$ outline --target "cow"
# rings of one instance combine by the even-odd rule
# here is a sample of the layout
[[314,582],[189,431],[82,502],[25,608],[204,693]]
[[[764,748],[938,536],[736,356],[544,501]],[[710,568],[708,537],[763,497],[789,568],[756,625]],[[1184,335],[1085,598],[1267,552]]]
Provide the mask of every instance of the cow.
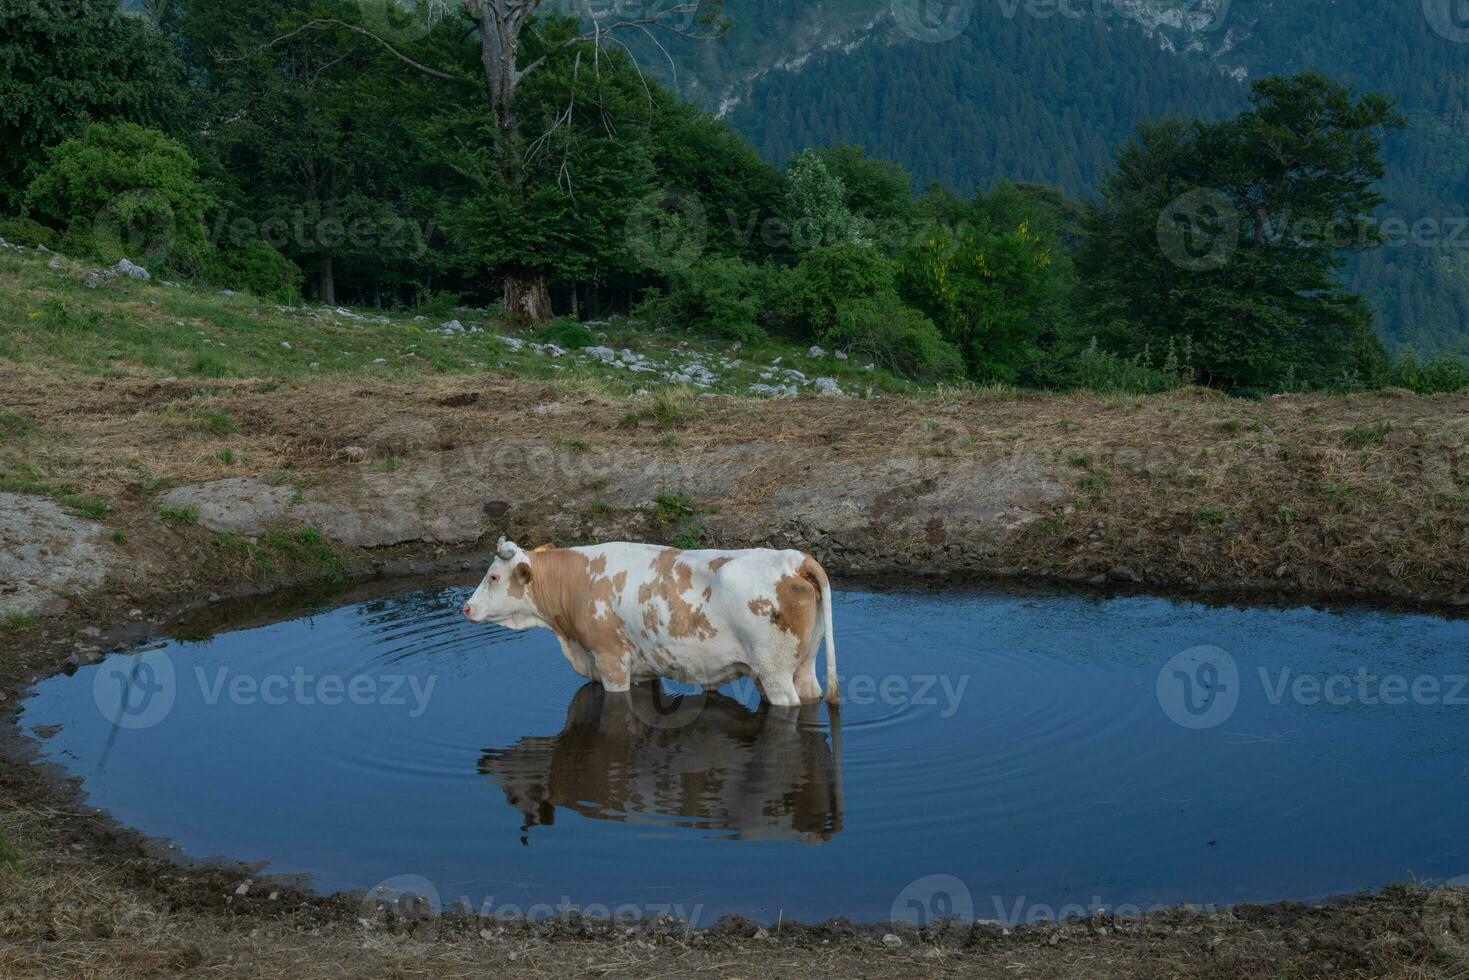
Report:
[[662,678],[713,690],[743,675],[752,676],[770,704],[787,708],[821,701],[822,692],[816,676],[816,656],[825,639],[827,702],[839,703],[830,583],[825,570],[812,558],[796,550],[689,550],[622,542],[566,549],[543,548],[530,553],[501,537],[494,562],[461,612],[473,624],[491,622],[515,630],[547,627],[556,635],[564,655],[576,672],[614,692],[627,692],[632,684]]

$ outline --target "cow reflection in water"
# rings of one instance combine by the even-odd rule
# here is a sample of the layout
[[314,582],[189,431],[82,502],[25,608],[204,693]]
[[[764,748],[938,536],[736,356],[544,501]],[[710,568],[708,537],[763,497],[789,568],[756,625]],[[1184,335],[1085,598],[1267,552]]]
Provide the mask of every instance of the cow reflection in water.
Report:
[[733,839],[824,843],[842,829],[843,805],[841,785],[839,717],[831,713],[831,743],[820,726],[820,705],[780,709],[764,703],[754,712],[732,698],[714,692],[677,701],[664,695],[656,684],[638,685],[619,695],[593,683],[583,686],[572,699],[563,731],[554,737],[525,737],[509,748],[485,750],[478,770],[501,786],[508,802],[525,816],[522,830],[553,823],[557,806],[586,817],[621,822],[661,824],[705,829]]

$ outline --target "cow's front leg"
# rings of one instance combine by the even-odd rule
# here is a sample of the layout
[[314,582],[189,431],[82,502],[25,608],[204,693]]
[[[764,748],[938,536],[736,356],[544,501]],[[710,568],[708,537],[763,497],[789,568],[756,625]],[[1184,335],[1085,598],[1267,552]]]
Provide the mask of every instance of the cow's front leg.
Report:
[[558,636],[564,656],[577,673],[584,678],[592,678],[593,672],[593,660],[589,653],[579,645],[571,642]]
[[766,698],[773,706],[782,707],[799,707],[802,702],[791,674],[778,674],[760,678],[760,686]]
[[609,653],[594,650],[592,654],[595,659],[600,681],[605,689],[612,692],[621,693],[629,691],[630,685],[629,665],[625,656],[620,653]]

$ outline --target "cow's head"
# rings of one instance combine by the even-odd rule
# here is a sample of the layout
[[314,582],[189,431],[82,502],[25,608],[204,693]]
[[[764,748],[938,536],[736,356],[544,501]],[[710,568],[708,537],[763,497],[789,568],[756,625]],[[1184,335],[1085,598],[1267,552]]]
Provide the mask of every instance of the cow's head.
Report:
[[531,558],[517,545],[501,537],[497,549],[497,557],[474,593],[461,610],[466,619],[475,624],[490,622],[516,629],[524,629],[540,625],[538,613],[529,593],[529,587],[533,577]]

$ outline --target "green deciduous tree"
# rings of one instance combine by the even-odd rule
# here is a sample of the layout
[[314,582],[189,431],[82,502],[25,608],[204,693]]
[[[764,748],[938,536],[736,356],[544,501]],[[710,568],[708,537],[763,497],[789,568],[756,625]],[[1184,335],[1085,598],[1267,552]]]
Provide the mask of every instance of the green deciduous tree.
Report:
[[197,163],[184,146],[160,132],[129,123],[114,125],[95,124],[49,151],[46,164],[28,189],[26,200],[33,213],[56,226],[66,228],[68,247],[109,259],[124,257],[187,275],[199,272],[213,247],[206,234],[205,217],[214,202],[213,194],[199,176]]
[[179,64],[168,45],[144,19],[121,14],[116,0],[8,0],[0,6],[0,213],[13,213],[20,207],[23,190],[45,162],[44,151],[79,132],[92,121],[128,121],[181,131],[187,119]]
[[1055,288],[1053,247],[1023,223],[1012,231],[997,231],[981,223],[953,229],[942,227],[910,248],[899,259],[898,288],[904,298],[931,318],[943,336],[962,352],[972,377],[977,380],[1015,382],[1035,356],[1035,345],[1045,326],[1047,303]]
[[1119,156],[1116,170],[1104,185],[1102,202],[1088,214],[1079,267],[1091,318],[1110,348],[1126,355],[1186,338],[1203,382],[1229,388],[1277,390],[1283,387],[1328,385],[1374,373],[1382,368],[1383,352],[1371,329],[1372,315],[1362,298],[1343,289],[1339,273],[1346,255],[1376,247],[1382,237],[1370,214],[1381,201],[1375,185],[1382,178],[1381,133],[1402,123],[1387,99],[1353,92],[1316,74],[1257,81],[1246,112],[1220,123],[1148,125]]

